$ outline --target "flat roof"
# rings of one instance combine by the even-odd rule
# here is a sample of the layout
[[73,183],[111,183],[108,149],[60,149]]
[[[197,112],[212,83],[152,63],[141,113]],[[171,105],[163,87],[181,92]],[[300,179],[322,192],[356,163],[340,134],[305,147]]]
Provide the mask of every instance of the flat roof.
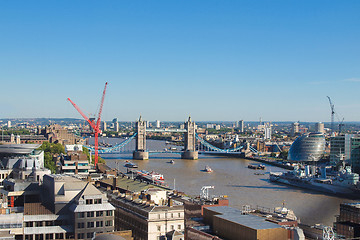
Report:
[[258,230],[263,229],[268,229],[281,228],[281,226],[277,224],[266,221],[266,219],[262,217],[254,215],[243,215],[241,210],[234,208],[226,206],[214,206],[212,207],[206,207],[206,209],[208,209],[217,213],[214,217],[222,219],[241,225],[254,229]]
[[252,215],[246,215],[230,214],[227,214],[223,215],[216,215],[215,217],[229,221],[241,225],[254,229],[258,230],[265,229],[272,229],[281,228],[281,226],[277,224],[267,221],[263,218],[258,216]]

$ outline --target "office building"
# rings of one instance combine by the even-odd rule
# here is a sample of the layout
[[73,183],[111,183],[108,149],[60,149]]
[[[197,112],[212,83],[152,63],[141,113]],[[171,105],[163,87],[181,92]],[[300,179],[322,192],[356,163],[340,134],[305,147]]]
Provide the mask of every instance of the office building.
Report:
[[168,196],[167,190],[160,187],[130,179],[126,177],[119,177],[115,178],[105,179],[96,183],[96,186],[107,194],[110,203],[116,208],[115,213],[115,231],[131,229],[133,233],[134,240],[140,239],[144,240],[161,239],[165,239],[166,235],[174,231],[184,239],[183,233],[184,229],[184,207],[182,202],[175,201]]
[[8,121],[7,123],[7,127],[10,128],[12,127],[11,122],[12,121]]
[[102,131],[107,131],[107,125],[106,121],[103,121],[102,127]]
[[325,133],[324,128],[324,123],[320,122],[319,122],[315,124],[315,132]]
[[288,230],[275,223],[266,220],[266,218],[260,217],[255,215],[245,214],[241,211],[227,206],[217,206],[215,207],[205,207],[203,216],[204,218],[204,222],[209,225],[213,232],[222,239],[235,240],[241,239],[244,240],[288,240]]
[[352,134],[346,134],[342,135],[333,137],[330,138],[330,162],[334,163],[338,163],[340,159],[345,161],[346,162],[351,164],[353,173],[354,172],[360,174],[360,136]]
[[238,121],[238,128],[241,133],[245,132],[244,131],[244,122],[245,121],[242,120]]
[[347,239],[352,239],[357,238],[357,240],[360,236],[360,203],[344,203],[340,204],[340,215],[336,217],[336,222],[334,223],[334,227],[337,234],[338,235],[343,237]]
[[156,128],[160,128],[161,126],[161,124],[159,120],[156,120],[155,123]]
[[292,125],[291,131],[291,135],[294,136],[298,133],[299,133],[299,122],[294,122]]
[[288,160],[293,161],[316,161],[320,160],[324,153],[325,149],[325,138],[323,134],[319,133],[310,133],[308,134],[304,134],[300,136],[294,141],[289,150],[288,155]]
[[114,212],[115,208],[108,202],[107,197],[94,186],[91,183],[83,181],[73,177],[64,175],[54,175],[44,175],[44,187],[47,191],[48,198],[44,199],[44,204],[53,214],[58,215],[60,219],[64,219],[69,225],[67,232],[67,235],[76,239],[92,239],[95,233],[112,232],[114,229]]
[[264,133],[264,139],[271,139],[271,132],[272,134],[271,130],[271,126],[269,122],[268,124],[265,124]]

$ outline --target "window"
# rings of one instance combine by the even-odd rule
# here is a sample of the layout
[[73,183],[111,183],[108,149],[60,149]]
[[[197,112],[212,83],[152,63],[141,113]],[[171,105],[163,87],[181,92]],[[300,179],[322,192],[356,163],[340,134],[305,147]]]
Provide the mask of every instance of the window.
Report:
[[25,225],[27,227],[33,227],[33,222],[26,222]]
[[38,221],[36,222],[35,223],[35,227],[42,227],[43,226],[43,222],[42,221]]
[[106,210],[106,216],[112,216],[113,215],[113,211],[112,210],[108,210],[107,212]]
[[80,222],[82,223],[78,223],[78,226],[77,224],[78,228],[84,228],[84,222]]
[[87,222],[87,228],[93,228],[94,226],[94,222]]
[[61,233],[56,233],[55,235],[55,239],[63,239],[63,234]]
[[87,212],[87,217],[94,217],[94,212]]
[[103,227],[103,221],[96,221],[96,227]]
[[100,217],[103,216],[103,211],[97,211],[96,213],[96,217]]
[[178,213],[178,217],[181,217],[181,213]]
[[101,198],[99,199],[94,199],[94,204],[101,204],[102,203],[102,199]]
[[161,231],[161,226],[157,226],[157,231]]
[[93,237],[93,233],[92,232],[88,232],[87,234],[87,238],[92,238]]
[[174,225],[171,225],[170,229],[171,227],[171,230],[174,230]]
[[78,233],[77,235],[78,239],[84,239],[84,235],[85,237],[84,233]]
[[84,218],[85,216],[84,212],[79,212],[78,214],[78,218]]
[[54,226],[53,221],[46,221],[45,224],[45,226],[53,226],[53,224]]
[[105,224],[105,226],[112,226],[112,221],[106,221]]
[[173,218],[174,217],[172,212],[171,214],[171,218]]
[[181,225],[178,225],[178,229],[180,230],[181,229]]
[[45,238],[48,240],[49,238],[49,240],[52,239],[53,239],[53,235],[51,232],[50,234],[46,234]]
[[92,204],[93,204],[93,199],[86,199],[86,203],[87,205]]
[[159,215],[161,214],[158,214],[158,218],[159,220],[161,216]]

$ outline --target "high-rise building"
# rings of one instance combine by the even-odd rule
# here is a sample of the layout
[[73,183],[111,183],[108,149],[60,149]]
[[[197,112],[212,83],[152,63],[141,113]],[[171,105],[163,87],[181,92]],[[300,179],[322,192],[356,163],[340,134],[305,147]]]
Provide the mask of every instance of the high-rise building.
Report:
[[265,123],[264,134],[264,139],[271,139],[271,127],[270,123],[266,124]]
[[245,121],[241,120],[239,121],[238,122],[238,127],[241,133],[244,132],[244,122]]
[[324,123],[320,122],[319,122],[315,124],[315,132],[325,133],[324,128]]
[[107,131],[107,125],[106,121],[103,121],[102,129],[103,131]]
[[293,135],[296,135],[296,133],[299,133],[299,122],[295,122],[292,124],[291,135],[295,136]]
[[330,161],[333,163],[337,163],[340,159],[341,158],[345,161],[349,161],[351,157],[351,138],[355,136],[352,134],[347,134],[343,135],[337,136],[330,138]]
[[114,127],[114,131],[117,132],[119,132],[119,127],[118,118],[114,118],[112,121]]
[[9,128],[11,128],[11,121],[8,121],[7,126]]
[[158,121],[157,119],[155,123],[156,127],[156,128],[160,128],[161,126],[159,119]]

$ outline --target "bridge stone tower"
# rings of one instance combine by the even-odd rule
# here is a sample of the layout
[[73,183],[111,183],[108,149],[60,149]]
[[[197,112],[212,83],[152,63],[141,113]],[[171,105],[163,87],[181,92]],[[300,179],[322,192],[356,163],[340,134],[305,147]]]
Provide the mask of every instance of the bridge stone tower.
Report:
[[133,153],[133,159],[140,160],[148,160],[149,158],[149,154],[146,150],[146,122],[142,120],[142,119],[141,115],[140,117],[136,124],[137,133],[136,138],[136,145],[135,150]]
[[193,122],[192,123],[191,118],[190,116],[187,122],[185,122],[185,125],[187,132],[185,132],[184,151],[181,156],[183,160],[184,159],[191,159],[193,160],[198,159],[198,151],[196,151],[196,149],[195,142],[196,144],[195,131],[196,127],[195,122]]

